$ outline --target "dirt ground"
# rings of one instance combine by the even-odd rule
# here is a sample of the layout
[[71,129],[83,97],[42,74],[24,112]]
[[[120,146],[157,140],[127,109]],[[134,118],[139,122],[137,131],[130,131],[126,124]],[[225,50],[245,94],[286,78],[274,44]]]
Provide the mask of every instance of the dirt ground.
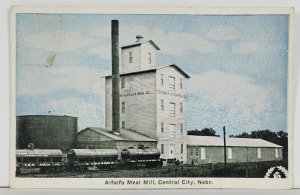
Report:
[[42,174],[40,173],[30,173],[17,175],[17,177],[41,177],[70,178],[128,178],[151,177],[235,177],[240,178],[244,177],[253,178],[263,178],[267,172],[269,168],[276,166],[284,166],[287,170],[287,163],[283,161],[279,161],[275,162],[271,162],[249,163],[233,163],[227,165],[227,174],[225,174],[224,164],[220,163],[219,164],[191,165],[180,165],[176,166],[174,165],[164,166],[160,168],[151,168],[141,167],[129,170],[124,168],[122,169],[107,169],[88,171],[73,171],[47,172]]

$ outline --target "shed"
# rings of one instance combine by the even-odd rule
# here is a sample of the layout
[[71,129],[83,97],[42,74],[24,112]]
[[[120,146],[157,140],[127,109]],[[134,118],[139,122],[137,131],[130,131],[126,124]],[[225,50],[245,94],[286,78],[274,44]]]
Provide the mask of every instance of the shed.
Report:
[[[262,139],[244,138],[226,138],[226,145],[227,161],[228,163],[247,162],[270,161],[275,161],[282,160],[282,146],[278,145]],[[187,135],[187,154],[188,164],[193,164],[220,163],[224,163],[224,138],[212,136],[195,136]]]
[[87,128],[77,133],[77,148],[82,148],[82,149],[86,148],[105,149],[116,149],[121,150],[126,148],[133,147],[137,148],[139,145],[143,145],[144,147],[155,148],[157,144],[157,140],[149,137],[138,132],[133,130],[127,129],[122,129],[120,130],[120,134],[113,134],[112,131],[104,128],[94,127],[87,127]]

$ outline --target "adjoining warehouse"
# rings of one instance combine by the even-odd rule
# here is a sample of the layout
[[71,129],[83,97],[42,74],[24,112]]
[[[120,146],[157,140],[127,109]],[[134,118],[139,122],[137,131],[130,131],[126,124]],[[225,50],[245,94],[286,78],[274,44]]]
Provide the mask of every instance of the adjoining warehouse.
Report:
[[[282,160],[282,146],[260,139],[246,138],[226,138],[227,162],[230,163],[248,162],[271,161],[277,161]],[[195,164],[218,163],[224,163],[224,145],[223,138],[219,137],[211,136],[195,136],[187,135],[187,154],[188,164]]]
[[131,147],[138,148],[138,147],[151,148],[156,148],[157,142],[158,141],[147,136],[132,130],[126,129],[120,129],[120,134],[114,134],[110,131],[106,129],[102,128],[92,127],[87,127],[87,128],[81,131],[77,134],[77,148],[85,148],[108,149],[116,149],[120,150]]

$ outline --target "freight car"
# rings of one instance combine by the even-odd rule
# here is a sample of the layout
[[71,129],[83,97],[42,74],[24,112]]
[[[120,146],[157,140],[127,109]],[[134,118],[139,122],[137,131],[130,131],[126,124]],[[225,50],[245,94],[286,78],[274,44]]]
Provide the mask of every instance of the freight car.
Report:
[[116,167],[114,166],[118,164],[118,151],[114,149],[71,149],[67,155],[68,163],[68,168],[74,170],[75,170],[96,169],[102,167],[109,167],[111,168]]
[[29,172],[40,171],[38,172],[43,172],[47,170],[61,170],[65,168],[65,163],[63,159],[64,157],[61,150],[57,149],[19,149],[21,150],[16,150],[16,169],[17,173]]
[[162,162],[160,158],[160,152],[158,149],[154,149],[144,148],[146,149],[141,148],[135,149],[137,148],[130,148],[126,149],[122,149],[121,153],[122,164],[124,164],[130,167],[142,165],[144,165],[147,167],[160,167],[162,166]]
[[153,167],[162,167],[162,162],[160,158],[160,152],[158,149],[140,148],[130,148],[119,151],[115,149],[72,149],[68,152],[66,157],[63,155],[61,150],[55,149],[32,149],[33,147],[31,149],[27,149],[17,150],[16,157],[17,155],[17,173],[22,173],[22,169],[32,170],[35,169],[40,169],[36,172],[41,172],[49,170],[52,171],[64,170],[69,171],[98,170],[107,168],[114,169],[118,169],[123,168],[130,169],[135,168],[140,166]]

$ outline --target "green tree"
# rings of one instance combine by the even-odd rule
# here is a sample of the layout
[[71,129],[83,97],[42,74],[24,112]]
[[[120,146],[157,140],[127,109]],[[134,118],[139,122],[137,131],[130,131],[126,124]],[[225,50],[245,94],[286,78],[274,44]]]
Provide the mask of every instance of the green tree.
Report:
[[215,136],[219,137],[220,136],[216,134],[216,131],[211,128],[205,128],[201,130],[194,129],[196,130],[193,130],[187,131],[187,135],[191,135],[202,136]]
[[261,130],[255,131],[249,132],[251,133],[244,132],[238,135],[230,135],[230,137],[247,138],[258,138],[283,146],[283,158],[286,159],[287,159],[288,155],[288,133],[287,133],[283,131],[274,132],[274,131],[267,129],[265,130]]

